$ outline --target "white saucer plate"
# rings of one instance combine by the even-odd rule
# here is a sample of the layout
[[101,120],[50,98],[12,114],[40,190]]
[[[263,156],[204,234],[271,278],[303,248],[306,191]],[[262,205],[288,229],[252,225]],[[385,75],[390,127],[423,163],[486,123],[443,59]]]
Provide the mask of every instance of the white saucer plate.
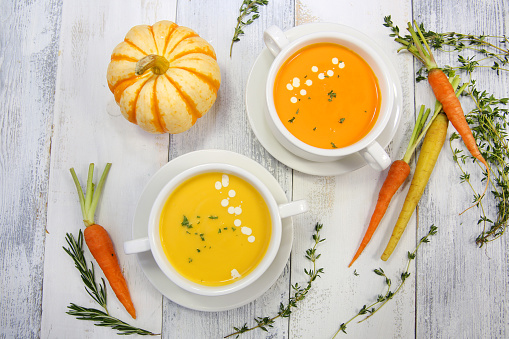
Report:
[[[249,75],[245,91],[246,95],[246,109],[253,132],[261,144],[271,155],[284,164],[294,169],[307,174],[325,176],[339,175],[353,171],[367,165],[361,155],[354,154],[332,162],[314,162],[299,157],[290,152],[278,142],[271,132],[265,118],[266,103],[265,88],[269,69],[275,57],[265,47],[256,60]],[[370,38],[350,27],[338,24],[328,23],[312,23],[294,27],[285,32],[290,42],[304,35],[321,31],[335,31],[349,34],[367,42],[377,51],[383,61],[388,65],[391,75],[395,82],[395,97],[393,111],[387,126],[377,140],[382,147],[386,147],[393,138],[400,123],[403,102],[402,97],[402,90],[398,75],[392,63],[381,48],[374,44]]]
[[[291,250],[293,238],[293,224],[291,218],[284,218],[282,224],[282,234],[281,245],[275,259],[269,268],[256,282],[237,292],[221,296],[203,296],[192,293],[180,288],[164,275],[156,263],[150,251],[137,254],[140,265],[147,278],[157,290],[169,299],[182,306],[199,311],[224,311],[242,306],[256,299],[268,290],[277,280],[287,264]],[[188,153],[170,161],[154,174],[142,193],[135,211],[133,226],[133,239],[148,237],[148,223],[151,207],[158,194],[165,184],[175,176],[190,167],[207,163],[224,163],[238,166],[250,172],[259,178],[270,190],[278,204],[289,202],[284,192],[275,178],[264,168],[253,160],[237,153],[220,150],[203,150]]]

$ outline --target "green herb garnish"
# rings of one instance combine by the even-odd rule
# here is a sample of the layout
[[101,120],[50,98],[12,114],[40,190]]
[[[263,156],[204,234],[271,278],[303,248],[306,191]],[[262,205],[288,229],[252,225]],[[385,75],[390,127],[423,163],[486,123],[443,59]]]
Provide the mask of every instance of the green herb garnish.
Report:
[[288,318],[292,312],[292,308],[297,307],[297,303],[305,298],[312,286],[312,283],[324,272],[323,268],[316,269],[316,261],[322,255],[317,253],[316,252],[317,245],[326,240],[320,237],[320,232],[323,226],[322,224],[316,223],[315,228],[315,232],[312,237],[314,241],[313,247],[307,250],[305,256],[312,264],[312,270],[304,269],[305,273],[309,278],[305,287],[301,286],[297,283],[291,286],[295,294],[289,300],[287,305],[281,303],[277,315],[272,317],[259,317],[253,318],[257,325],[249,328],[246,323],[241,327],[232,327],[236,331],[224,337],[225,338],[236,336],[238,337],[241,334],[258,328],[264,331],[268,331],[266,327],[271,327],[277,318]]
[[211,219],[218,219],[218,216],[214,216],[212,215],[207,218]]
[[293,117],[289,120],[288,121],[289,123],[293,123],[293,122],[295,119],[295,117]]
[[86,308],[72,303],[66,307],[70,310],[65,313],[76,317],[77,319],[84,320],[94,321],[96,326],[110,327],[115,330],[117,330],[119,335],[128,335],[132,334],[145,335],[158,335],[151,332],[128,324],[110,315],[107,306],[107,293],[105,281],[102,279],[102,284],[96,285],[94,266],[91,261],[91,269],[88,268],[83,249],[83,234],[81,229],[78,234],[78,240],[76,240],[72,234],[66,233],[66,241],[70,248],[63,247],[64,251],[73,259],[75,266],[81,274],[81,278],[85,285],[85,290],[92,298],[96,302],[105,310],[103,311],[93,308]]
[[337,146],[332,142],[331,141],[332,148],[337,148]]
[[[244,0],[241,5],[239,9],[239,15],[237,19],[237,23],[232,40],[230,48],[230,58],[232,54],[233,43],[240,41],[239,36],[244,34],[243,27],[249,25],[255,21],[259,16],[259,6],[264,6],[268,4],[268,0]],[[242,21],[246,18],[250,16],[253,15],[246,21]]]
[[188,229],[192,228],[192,224],[190,224],[188,219],[184,214],[183,218],[183,222],[182,220],[181,225],[188,228]]
[[341,324],[333,338],[334,338],[341,332],[346,333],[346,329],[348,324],[358,317],[365,315],[363,319],[357,322],[359,323],[366,320],[372,316],[390,300],[400,291],[405,281],[410,275],[409,270],[411,261],[415,259],[419,248],[422,243],[428,243],[430,236],[437,234],[437,226],[431,225],[429,231],[425,236],[421,238],[413,252],[408,252],[407,256],[408,258],[406,269],[400,276],[401,281],[397,288],[393,291],[391,291],[391,281],[387,276],[384,271],[380,268],[374,270],[374,273],[384,278],[387,286],[387,293],[378,295],[377,300],[368,306],[364,305],[359,311],[359,312],[347,321]]
[[329,97],[328,101],[330,102],[334,99],[332,98],[336,98],[336,93],[332,90],[328,93],[327,94]]
[[340,125],[341,124],[344,122],[345,118],[341,118],[339,121]]

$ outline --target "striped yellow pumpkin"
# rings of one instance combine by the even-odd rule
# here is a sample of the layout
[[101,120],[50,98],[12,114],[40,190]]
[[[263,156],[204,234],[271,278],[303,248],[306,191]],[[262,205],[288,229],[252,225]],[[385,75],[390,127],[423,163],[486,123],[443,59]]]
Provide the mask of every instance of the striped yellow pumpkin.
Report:
[[181,133],[193,126],[198,118],[202,117],[211,107],[216,99],[221,80],[220,72],[213,47],[192,30],[169,21],[159,21],[152,26],[141,25],[131,28],[123,41],[113,51],[107,73],[108,84],[125,118],[151,133]]

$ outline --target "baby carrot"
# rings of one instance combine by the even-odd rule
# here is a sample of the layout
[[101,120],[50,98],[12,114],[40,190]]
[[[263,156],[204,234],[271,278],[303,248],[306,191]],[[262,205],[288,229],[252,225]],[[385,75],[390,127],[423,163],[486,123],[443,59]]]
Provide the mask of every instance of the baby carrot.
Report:
[[[490,172],[488,164],[481,154],[477,146],[471,130],[466,120],[463,110],[454,90],[443,71],[437,65],[430,48],[418,25],[414,22],[417,34],[409,22],[407,28],[411,35],[415,45],[407,45],[404,47],[425,65],[428,70],[428,81],[436,98],[443,106],[443,110],[454,127],[461,137],[465,145],[474,158],[478,159],[486,168],[487,174],[487,179],[485,188],[483,194],[478,198],[478,202],[486,192],[490,181]],[[425,48],[421,45],[424,44]]]
[[408,176],[410,172],[410,168],[407,162],[400,160],[396,160],[392,164],[385,180],[380,190],[377,202],[368,227],[359,247],[348,267],[350,267],[360,255],[371,239],[375,231],[386,212],[392,198]]
[[92,183],[94,167],[93,162],[89,167],[86,191],[86,197],[84,194],[76,174],[72,167],[70,171],[77,189],[85,226],[84,237],[90,251],[93,256],[102,270],[115,294],[131,316],[136,319],[136,314],[134,306],[131,299],[127,284],[121,270],[110,236],[104,228],[94,222],[94,216],[95,212],[104,182],[111,166],[111,162],[107,164],[97,186]]
[[428,130],[424,138],[414,175],[408,192],[401,211],[387,246],[383,253],[381,259],[386,261],[393,252],[407,225],[423,193],[434,167],[447,135],[448,120],[446,114],[440,113],[435,119]]

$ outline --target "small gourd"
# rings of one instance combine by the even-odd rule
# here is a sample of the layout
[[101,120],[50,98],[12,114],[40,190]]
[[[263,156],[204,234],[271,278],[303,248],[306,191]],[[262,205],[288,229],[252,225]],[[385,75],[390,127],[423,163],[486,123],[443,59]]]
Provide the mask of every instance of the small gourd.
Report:
[[187,130],[210,109],[216,99],[221,80],[220,70],[216,60],[216,55],[212,46],[192,30],[169,21],[159,21],[152,26],[146,25],[139,25],[130,29],[125,38],[113,51],[107,73],[108,85],[125,118],[150,133],[180,133]]

